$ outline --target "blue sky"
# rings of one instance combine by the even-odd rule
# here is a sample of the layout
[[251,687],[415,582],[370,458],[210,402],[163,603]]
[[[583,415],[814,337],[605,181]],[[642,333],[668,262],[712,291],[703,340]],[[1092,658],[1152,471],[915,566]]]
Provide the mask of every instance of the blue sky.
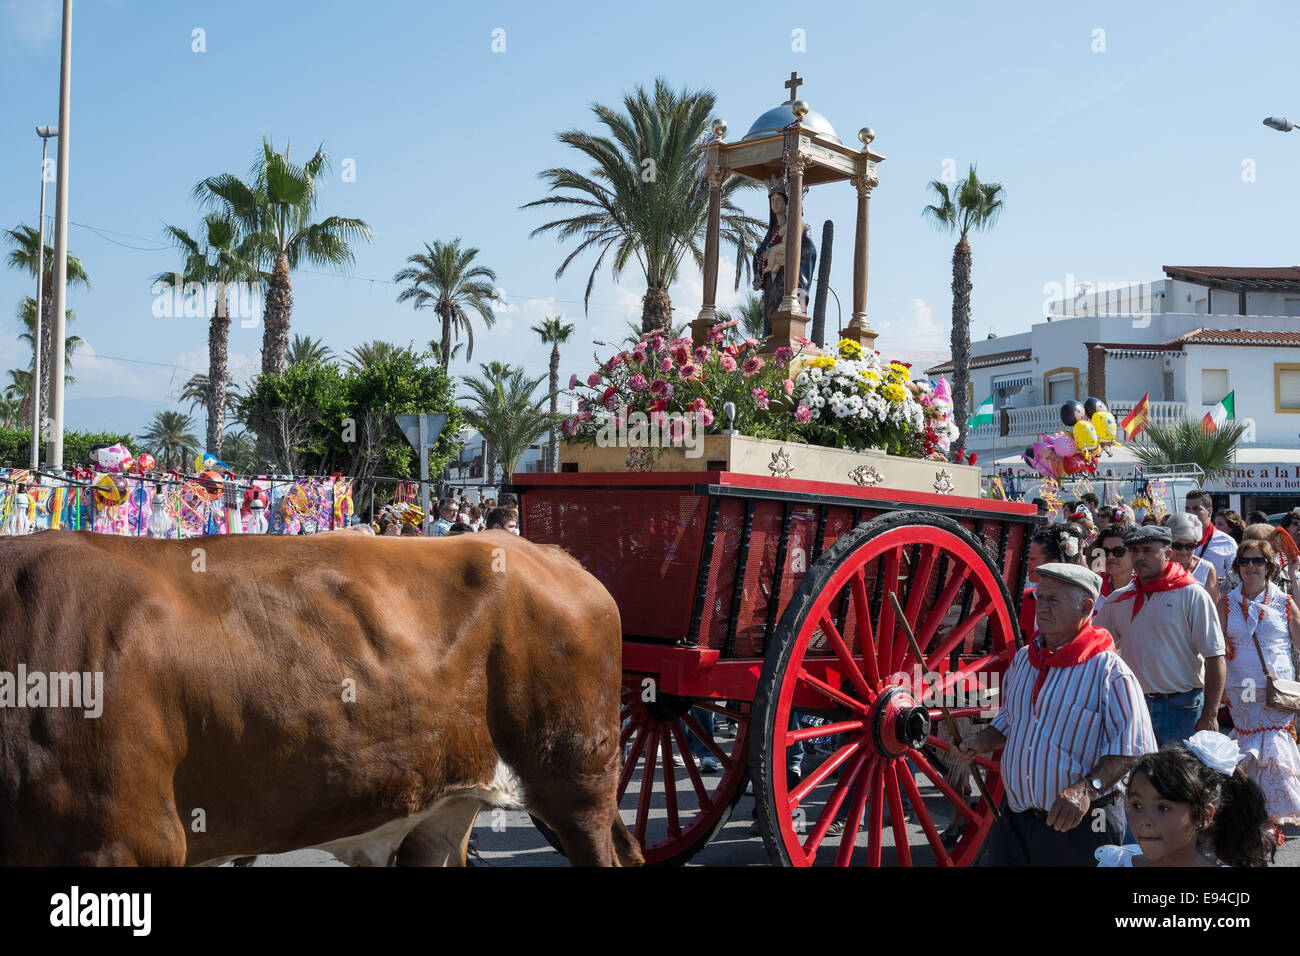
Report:
[[[506,359],[542,375],[549,354],[527,328],[548,314],[563,314],[579,327],[561,366],[565,375],[591,367],[592,339],[622,337],[625,322],[639,317],[642,286],[634,272],[618,283],[599,277],[588,316],[580,304],[591,260],[554,280],[564,249],[551,238],[528,239],[544,215],[517,207],[544,194],[536,172],[578,161],[554,134],[570,127],[593,129],[592,102],[617,104],[625,92],[662,74],[674,85],[712,88],[734,139],[762,112],[786,98],[782,83],[792,69],[806,79],[800,93],[850,143],[864,124],[876,128],[875,148],[887,155],[872,202],[869,312],[883,351],[944,351],[949,335],[951,238],[928,227],[919,214],[947,159],[1007,187],[1007,210],[994,231],[974,238],[974,336],[1020,332],[1042,313],[1045,283],[1156,279],[1162,264],[1287,265],[1298,262],[1300,133],[1282,134],[1260,125],[1266,114],[1300,116],[1299,17],[1288,3],[1093,4],[1085,8],[1001,3],[901,4],[818,3],[791,15],[791,4],[487,4],[116,0],[77,0],[74,15],[70,197],[70,245],[95,280],[92,290],[72,292],[76,331],[94,350],[74,361],[79,384],[69,389],[69,425],[105,423],[138,432],[152,408],[173,407],[180,383],[206,365],[206,322],[153,316],[150,277],[177,264],[160,235],[165,222],[194,228],[193,183],[208,174],[246,172],[263,133],[303,156],[322,142],[336,162],[319,210],[364,218],[374,227],[374,245],[359,247],[352,277],[295,274],[293,331],[322,337],[338,352],[374,338],[425,343],[436,334],[431,316],[397,304],[391,277],[424,241],[460,237],[496,270],[508,303],[495,328],[478,336],[473,360]],[[41,125],[58,122],[58,0],[0,0],[0,225],[36,222]],[[814,189],[804,207],[815,236],[826,217],[837,223],[832,286],[846,304],[851,296],[852,189],[839,185]],[[25,366],[12,311],[32,283],[8,269],[0,274],[0,370]],[[262,331],[233,323],[230,349],[237,378],[253,367]],[[699,309],[700,277],[688,268],[672,292],[680,319]],[[721,304],[733,302],[730,271],[723,268]],[[344,159],[355,161],[356,182],[340,178]],[[192,51],[194,29],[203,29],[206,52]],[[491,50],[497,28],[504,30],[505,52]]]

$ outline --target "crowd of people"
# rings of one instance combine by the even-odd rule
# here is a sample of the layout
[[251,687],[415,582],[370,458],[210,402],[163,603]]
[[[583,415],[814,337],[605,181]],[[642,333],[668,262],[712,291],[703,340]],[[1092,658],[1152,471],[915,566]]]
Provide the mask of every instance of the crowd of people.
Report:
[[[517,499],[513,494],[504,494],[499,504],[495,498],[486,498],[481,505],[472,505],[467,497],[446,497],[439,500],[435,515],[423,516],[416,510],[387,506],[377,515],[373,528],[375,533],[384,536],[420,536],[441,537],[492,530],[504,530],[519,535],[519,517]],[[417,520],[412,520],[412,513],[418,515]]]
[[1300,752],[1296,743],[1297,687],[1293,684],[1300,661],[1300,564],[1292,535],[1300,536],[1300,509],[1277,529],[1257,512],[1247,522],[1231,510],[1214,511],[1209,493],[1189,492],[1183,513],[1136,518],[1130,508],[1102,506],[1092,495],[1066,506],[1063,520],[1038,528],[1029,544],[1027,588],[1022,596],[1019,621],[1026,640],[1003,677],[1001,707],[989,725],[957,747],[956,758],[969,765],[976,754],[1001,749],[1005,804],[985,843],[981,862],[987,865],[1266,866],[1286,837],[1284,826],[1300,824]]

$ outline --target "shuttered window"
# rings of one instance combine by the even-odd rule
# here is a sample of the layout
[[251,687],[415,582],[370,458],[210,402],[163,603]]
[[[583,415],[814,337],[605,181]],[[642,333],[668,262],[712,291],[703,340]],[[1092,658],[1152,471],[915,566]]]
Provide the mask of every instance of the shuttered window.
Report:
[[1228,383],[1228,373],[1226,369],[1202,369],[1202,404],[1209,406],[1215,405],[1227,395],[1229,390]]
[[1275,366],[1276,380],[1278,410],[1287,410],[1300,411],[1300,367]]

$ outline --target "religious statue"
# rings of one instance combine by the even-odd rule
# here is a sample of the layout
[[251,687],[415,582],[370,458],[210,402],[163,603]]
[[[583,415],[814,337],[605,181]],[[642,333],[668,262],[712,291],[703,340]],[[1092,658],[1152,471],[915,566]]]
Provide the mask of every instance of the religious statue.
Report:
[[[785,294],[785,234],[787,223],[788,190],[784,177],[774,176],[769,182],[769,226],[766,234],[754,254],[753,267],[753,289],[762,291],[764,308],[764,336],[772,334],[772,318],[778,311]],[[806,314],[810,287],[815,269],[817,252],[808,226],[803,223],[797,292],[801,308]]]

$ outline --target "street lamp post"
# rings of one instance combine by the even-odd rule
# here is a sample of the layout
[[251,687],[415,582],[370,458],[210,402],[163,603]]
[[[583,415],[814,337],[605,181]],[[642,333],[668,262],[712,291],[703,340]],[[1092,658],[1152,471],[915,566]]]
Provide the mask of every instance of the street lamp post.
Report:
[[1295,124],[1291,122],[1284,117],[1274,117],[1270,116],[1262,120],[1263,124],[1273,129],[1284,132],[1288,132],[1296,128]]
[[40,126],[35,129],[42,142],[40,214],[38,222],[38,255],[37,288],[34,335],[34,359],[31,385],[32,417],[32,430],[30,444],[30,469],[35,473],[39,468],[40,440],[41,352],[42,343],[44,247],[45,191],[48,138],[58,137],[58,127]]
[[70,89],[71,28],[72,0],[63,0],[61,51],[61,69],[55,222],[53,329],[50,376],[50,398],[51,430],[47,446],[47,465],[55,471],[63,469],[64,385],[65,372],[67,231]]

